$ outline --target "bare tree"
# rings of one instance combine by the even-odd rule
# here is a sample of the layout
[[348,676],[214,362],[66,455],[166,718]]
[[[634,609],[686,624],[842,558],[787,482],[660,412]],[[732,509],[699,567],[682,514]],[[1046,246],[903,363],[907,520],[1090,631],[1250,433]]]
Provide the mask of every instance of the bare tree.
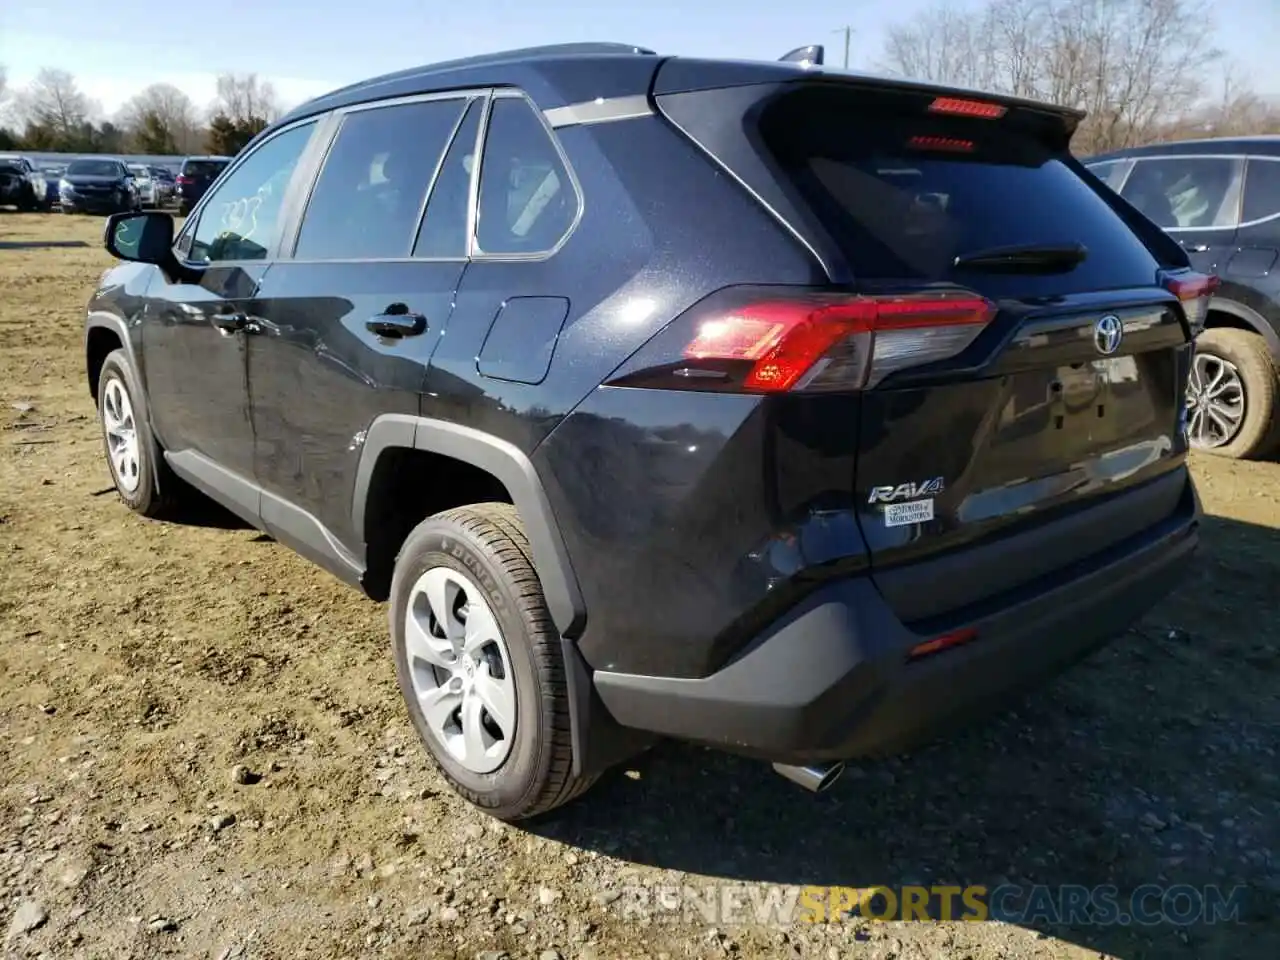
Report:
[[224,116],[239,126],[251,125],[253,121],[269,122],[275,120],[280,114],[278,99],[273,85],[268,81],[259,79],[257,73],[241,74],[226,73],[217,77],[216,98],[211,114]]
[[943,1],[931,11],[891,30],[884,50],[887,69],[904,75],[1041,99],[1085,110],[1089,113],[1074,142],[1078,151],[1093,152],[1146,141],[1173,118],[1187,113],[1203,98],[1205,72],[1222,54],[1211,44],[1207,10],[1196,5],[1200,0],[989,0],[975,11],[957,11]]
[[94,105],[77,86],[73,75],[68,71],[43,67],[28,87],[20,92],[18,99],[18,112],[28,126],[42,128],[58,139],[70,139],[79,135],[89,121]]
[[[163,152],[188,153],[200,149],[201,135],[197,118],[197,111],[190,97],[177,87],[166,83],[156,83],[147,87],[128,101],[121,109],[117,117],[118,123],[127,130],[136,143],[139,138],[147,140],[145,152]],[[165,144],[165,150],[157,149],[157,144]]]

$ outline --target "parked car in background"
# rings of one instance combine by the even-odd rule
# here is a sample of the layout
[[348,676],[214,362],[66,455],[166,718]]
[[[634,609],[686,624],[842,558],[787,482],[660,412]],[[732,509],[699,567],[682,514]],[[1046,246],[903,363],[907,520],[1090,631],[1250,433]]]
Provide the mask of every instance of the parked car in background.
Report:
[[140,205],[145,208],[156,208],[160,206],[158,189],[150,169],[146,164],[128,164],[127,168],[132,176],[138,195]]
[[1193,570],[1201,512],[1186,460],[1185,397],[1193,340],[1215,280],[1191,270],[1185,250],[1086,172],[1068,149],[1082,114],[1064,107],[798,64],[665,57],[618,44],[573,44],[470,58],[359,83],[303,104],[246,146],[181,225],[161,211],[116,215],[103,234],[119,265],[102,276],[86,312],[85,385],[97,402],[105,462],[124,505],[157,516],[194,487],[375,599],[389,600],[394,667],[413,726],[457,792],[492,815],[514,820],[547,811],[584,791],[602,770],[665,735],[754,755],[814,791],[830,784],[848,758],[902,750],[1064,669],[1123,631]]
[[133,177],[124,161],[111,158],[83,158],[72,161],[68,166],[59,184],[60,207],[66,213],[86,212],[107,214],[141,209],[141,203]]
[[1211,300],[1203,332],[1198,338],[1189,391],[1189,434],[1194,447],[1229,457],[1256,459],[1274,454],[1280,446],[1280,385],[1276,373],[1280,360],[1280,136],[1227,139],[1204,139],[1151,145],[1087,158],[1085,165],[1182,246],[1197,269],[1219,275],[1220,283]]
[[46,207],[51,209],[59,204],[59,184],[66,168],[66,164],[56,163],[42,165],[40,170],[46,184]]
[[176,178],[178,213],[185,216],[199,201],[210,185],[232,159],[224,156],[193,156],[185,159]]
[[176,192],[175,173],[166,167],[153,165],[149,167],[150,173],[159,195],[158,206],[166,206],[172,202]]
[[0,154],[0,206],[10,205],[25,211],[48,209],[46,182],[43,173],[25,156],[14,154]]

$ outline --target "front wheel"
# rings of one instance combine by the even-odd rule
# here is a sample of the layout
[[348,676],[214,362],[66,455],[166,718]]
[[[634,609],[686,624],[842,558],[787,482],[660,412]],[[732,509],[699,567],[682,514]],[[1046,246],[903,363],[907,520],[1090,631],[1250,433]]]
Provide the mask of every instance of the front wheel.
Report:
[[569,707],[561,642],[545,603],[522,523],[511,505],[483,503],[444,512],[424,520],[408,537],[395,564],[390,605],[391,636],[398,682],[416,731],[450,784],[462,797],[501,820],[523,820],[562,805],[588,789],[595,777],[573,777]]
[[114,485],[121,500],[133,511],[148,517],[156,517],[166,514],[181,501],[183,483],[167,468],[153,439],[138,383],[123,349],[116,349],[107,356],[99,373],[97,405],[105,452]]
[[1262,459],[1272,453],[1280,443],[1280,421],[1277,417],[1277,371],[1265,341],[1257,333],[1231,328],[1213,328],[1202,333],[1197,339],[1188,386],[1188,437],[1193,448],[1217,455],[1237,459]]

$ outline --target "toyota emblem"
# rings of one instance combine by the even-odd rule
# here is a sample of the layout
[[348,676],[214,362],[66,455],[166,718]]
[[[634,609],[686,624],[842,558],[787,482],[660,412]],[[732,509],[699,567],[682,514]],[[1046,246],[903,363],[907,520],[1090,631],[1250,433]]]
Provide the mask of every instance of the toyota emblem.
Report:
[[1122,321],[1116,315],[1107,315],[1097,321],[1094,328],[1094,341],[1098,352],[1104,355],[1114,354],[1120,347],[1123,337],[1124,330]]

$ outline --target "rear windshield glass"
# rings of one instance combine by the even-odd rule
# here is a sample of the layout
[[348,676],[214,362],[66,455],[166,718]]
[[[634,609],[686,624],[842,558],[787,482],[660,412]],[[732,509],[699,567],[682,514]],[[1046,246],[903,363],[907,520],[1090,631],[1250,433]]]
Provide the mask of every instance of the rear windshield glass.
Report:
[[121,172],[119,165],[112,161],[90,160],[77,160],[70,163],[65,174],[69,176],[94,176],[111,177],[120,176]]
[[183,167],[183,173],[188,176],[195,177],[216,177],[226,165],[225,161],[202,160],[200,161],[187,161]]
[[[765,146],[846,255],[858,280],[924,282],[951,281],[993,292],[1018,291],[1031,295],[1152,284],[1158,264],[1143,243],[1049,145],[1006,121],[930,115],[925,100],[813,85],[786,96],[764,110],[759,127]],[[1088,258],[1068,274],[1007,277],[956,270],[951,266],[957,255],[1010,245],[1059,245],[1079,242],[1088,249]]]
[[16,163],[12,162],[0,161],[0,173],[9,174],[23,174],[25,171]]

